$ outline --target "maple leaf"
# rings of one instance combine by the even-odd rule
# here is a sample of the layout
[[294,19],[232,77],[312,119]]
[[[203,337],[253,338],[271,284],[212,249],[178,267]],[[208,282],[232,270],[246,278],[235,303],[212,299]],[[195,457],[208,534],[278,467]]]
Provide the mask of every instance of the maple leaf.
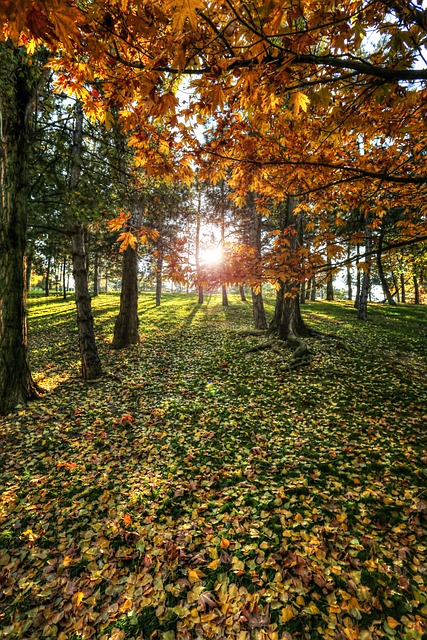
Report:
[[176,31],[182,31],[184,28],[187,18],[193,31],[197,30],[198,21],[197,10],[204,9],[205,4],[203,0],[165,0],[164,5],[165,9],[170,9],[173,11],[172,26]]
[[297,91],[293,93],[292,92],[290,100],[290,105],[293,106],[293,111],[296,117],[299,113],[300,109],[306,113],[310,100],[307,95],[299,91]]

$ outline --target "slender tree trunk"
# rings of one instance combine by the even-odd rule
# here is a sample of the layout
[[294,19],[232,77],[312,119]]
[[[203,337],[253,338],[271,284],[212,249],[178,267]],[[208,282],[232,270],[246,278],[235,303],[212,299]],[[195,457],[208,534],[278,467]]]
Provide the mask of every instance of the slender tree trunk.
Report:
[[[352,299],[352,294],[353,296],[352,289],[352,281],[351,266],[347,264],[347,272],[346,276],[347,284],[347,298],[350,302]],[[347,252],[347,258],[350,259],[350,247],[348,247]]]
[[156,306],[160,306],[161,302],[162,284],[163,257],[163,249],[162,244],[160,239],[157,244],[156,272]]
[[[334,299],[333,280],[333,276],[330,270],[329,273],[326,285],[326,297],[327,301],[333,301]],[[332,265],[331,259],[328,256],[327,260],[327,264],[330,269],[331,269]]]
[[[255,250],[258,263],[256,276],[261,280],[261,243],[262,219],[256,209],[255,196],[252,192],[247,196],[247,204],[249,211],[249,226],[248,235],[250,246],[254,248]],[[251,293],[253,310],[254,325],[256,329],[263,330],[268,328],[262,294],[262,286],[261,284],[259,290],[256,294],[252,287]]]
[[45,290],[44,294],[47,298],[48,297],[50,292],[50,275],[51,261],[51,257],[49,256],[48,258],[47,265],[45,281]]
[[226,285],[222,285],[221,287],[222,301],[222,306],[228,307],[229,305],[228,297],[227,293],[227,289]]
[[[360,293],[358,312],[358,319],[363,321],[367,319],[367,310],[370,291],[371,279],[371,266],[370,266],[369,257],[366,262],[366,267],[363,274],[363,278]],[[372,230],[369,218],[366,219],[365,229],[366,239],[365,248],[366,254],[369,256],[372,251]]]
[[[72,240],[73,274],[75,282],[75,297],[77,312],[77,317],[82,376],[84,380],[92,380],[101,376],[102,370],[95,339],[93,318],[88,283],[87,264],[85,248],[85,230],[82,223],[76,223],[70,230]],[[83,114],[82,105],[78,102],[76,106],[76,115],[72,154],[73,161],[71,167],[69,184],[71,193],[76,190],[80,179],[82,156],[83,132]]]
[[66,300],[67,296],[66,276],[66,272],[67,262],[65,255],[63,259],[62,272],[62,281],[63,295],[63,299]]
[[32,265],[34,254],[34,249],[32,244],[30,244],[28,252],[27,250],[26,269],[26,286],[25,288],[27,295],[30,290],[31,286],[31,281]]
[[[196,273],[197,281],[200,277],[200,241],[201,219],[201,190],[198,186],[198,202],[197,209],[196,226],[195,249]],[[203,287],[199,282],[198,287],[198,304],[203,304],[204,300],[204,292]]]
[[29,189],[28,162],[29,149],[27,112],[32,98],[32,70],[25,62],[23,52],[4,43],[0,43],[0,230],[0,415],[5,415],[14,409],[17,404],[26,402],[37,395],[37,389],[30,372],[27,347],[26,274],[25,260],[27,223],[27,206]]
[[[355,299],[354,306],[357,310],[359,307],[360,296],[361,286],[361,272],[359,268],[357,266],[356,286],[356,294]],[[356,261],[356,265],[358,265],[359,261],[360,253],[360,247],[361,246],[357,245],[356,250],[357,259]]]
[[303,280],[300,285],[300,304],[305,304],[306,300],[306,280]]
[[395,293],[394,294],[396,297],[398,303],[400,303],[400,297],[399,286],[397,278],[394,272],[394,271],[391,272],[393,283],[393,285],[395,289]]
[[129,246],[123,253],[122,270],[122,283],[120,301],[120,310],[115,323],[113,342],[111,347],[120,349],[132,344],[137,344],[140,338],[138,328],[139,324],[138,313],[138,252]]
[[406,293],[405,284],[404,273],[400,274],[401,288],[401,299],[402,303],[406,303]]
[[244,287],[243,285],[239,285],[239,291],[242,303],[247,301]]
[[95,297],[99,295],[99,255],[97,251],[94,256],[94,264],[93,285],[93,297]]
[[414,294],[414,303],[415,305],[419,305],[420,303],[420,295],[419,290],[418,279],[416,275],[413,276]]
[[382,227],[380,235],[378,242],[378,251],[376,257],[378,274],[385,298],[390,306],[396,306],[396,302],[391,294],[389,286],[386,278],[384,272],[381,255],[382,255],[383,238],[384,231]]
[[73,273],[75,284],[75,297],[77,312],[77,317],[82,376],[84,380],[91,380],[100,377],[102,373],[101,365],[95,340],[93,318],[91,306],[91,298],[89,292],[87,275],[83,225],[79,223],[75,225],[71,232],[72,243]]
[[311,301],[316,301],[316,281],[315,276],[312,276],[311,280],[311,284],[310,289],[311,290],[310,297]]

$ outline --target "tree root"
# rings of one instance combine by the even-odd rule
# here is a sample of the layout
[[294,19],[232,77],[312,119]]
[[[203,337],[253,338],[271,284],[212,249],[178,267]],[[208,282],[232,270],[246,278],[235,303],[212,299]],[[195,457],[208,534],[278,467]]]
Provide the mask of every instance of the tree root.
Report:
[[267,329],[261,329],[259,330],[244,330],[237,333],[237,336],[242,337],[248,337],[253,336],[257,337],[266,335],[268,331]]

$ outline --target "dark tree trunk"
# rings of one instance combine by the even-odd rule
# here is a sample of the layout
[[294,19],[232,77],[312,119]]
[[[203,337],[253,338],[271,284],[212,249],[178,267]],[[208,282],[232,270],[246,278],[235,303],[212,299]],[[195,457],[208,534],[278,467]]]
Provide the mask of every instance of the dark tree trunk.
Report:
[[32,243],[31,245],[27,251],[26,266],[26,285],[25,289],[27,294],[30,290],[31,286],[31,281],[32,265],[34,254],[34,249]]
[[[269,332],[277,335],[279,339],[291,342],[298,341],[298,339],[312,335],[312,330],[305,325],[301,315],[299,299],[299,287],[296,281],[289,279],[285,281],[279,280],[279,287],[276,297],[276,303],[274,315],[269,326]],[[285,216],[281,223],[281,230],[299,225],[294,212],[297,203],[295,197],[288,195]],[[293,233],[289,237],[289,246],[290,252],[297,251],[299,243],[298,234]]]
[[300,289],[300,304],[305,304],[306,300],[306,280],[304,280],[301,282]]
[[[201,191],[198,187],[198,203],[196,223],[195,251],[196,271],[196,277],[198,281],[200,277],[200,241],[201,219]],[[204,300],[204,292],[202,284],[198,284],[198,304],[203,304]]]
[[120,310],[115,323],[113,342],[111,347],[120,349],[139,342],[139,333],[138,329],[139,325],[138,312],[138,256],[137,251],[128,246],[123,254],[122,269],[122,281],[120,301]]
[[63,299],[66,300],[67,296],[67,292],[66,273],[67,261],[65,255],[63,259],[62,272],[62,283],[63,295]]
[[377,264],[377,268],[379,277],[385,298],[390,306],[396,306],[396,302],[391,294],[389,286],[386,278],[384,272],[381,255],[383,244],[383,238],[384,230],[382,226],[380,236],[378,241]]
[[372,251],[372,230],[369,218],[365,222],[365,233],[366,237],[365,250],[368,258],[365,264],[367,266],[364,270],[362,283],[360,293],[358,311],[358,319],[362,321],[367,320],[367,315],[368,301],[370,293],[371,278],[370,274],[371,272],[371,268],[369,260],[369,257]]
[[160,240],[157,244],[156,272],[156,306],[160,306],[161,302],[162,284],[163,257],[163,248]]
[[415,305],[419,305],[420,303],[420,295],[419,290],[418,279],[416,275],[413,276],[414,294],[414,303]]
[[98,252],[96,252],[94,258],[94,264],[93,285],[93,297],[95,297],[99,295],[99,256]]
[[[95,339],[93,318],[88,283],[87,262],[85,248],[85,230],[82,223],[76,223],[70,230],[72,241],[73,275],[75,282],[75,299],[76,303],[80,354],[81,362],[81,372],[84,380],[96,379],[102,375],[102,370]],[[82,157],[83,129],[83,114],[82,105],[78,102],[76,106],[76,117],[74,133],[69,185],[71,193],[77,188],[80,177]]]
[[402,303],[406,303],[406,294],[405,283],[404,274],[402,274],[400,275],[401,287],[401,299]]
[[77,312],[77,317],[82,376],[84,380],[91,380],[100,377],[102,373],[101,365],[95,340],[93,318],[91,307],[91,298],[89,293],[84,242],[84,230],[82,224],[77,224],[73,229],[71,233],[72,243],[73,275],[75,283],[75,297]]
[[49,255],[48,259],[46,272],[45,283],[45,296],[48,297],[50,292],[50,274],[51,262],[51,258]]
[[226,285],[222,285],[221,287],[222,299],[222,306],[228,307],[229,305],[228,297],[227,293],[227,289]]
[[[334,299],[333,281],[333,277],[331,272],[329,269],[328,280],[327,278],[326,289],[326,299],[329,301],[333,301]],[[328,256],[327,260],[327,264],[330,270],[332,267],[331,259]]]
[[239,285],[239,291],[242,303],[243,302],[247,302],[244,286],[243,285]]
[[397,278],[394,272],[392,270],[392,275],[393,285],[395,289],[394,296],[395,294],[398,304],[400,301],[400,297],[399,286]]
[[[258,264],[257,265],[258,273],[254,274],[261,280],[261,247],[262,219],[256,208],[255,195],[251,192],[247,198],[247,204],[249,211],[249,222],[248,237],[250,246],[255,249]],[[255,293],[253,288],[251,294],[252,298],[254,325],[256,329],[263,330],[268,328],[266,318],[262,293],[262,285],[260,285],[259,292]]]
[[[357,310],[359,307],[360,296],[361,286],[361,272],[359,268],[357,266],[356,287],[356,294],[355,299],[354,306]],[[357,259],[356,261],[356,265],[358,265],[359,261],[360,253],[360,247],[361,246],[357,245],[356,250]]]
[[37,389],[30,372],[27,345],[26,278],[25,262],[27,221],[27,205],[29,189],[28,164],[29,149],[27,112],[32,101],[32,70],[25,62],[22,51],[0,43],[0,213],[0,415],[5,415],[14,409],[17,404],[26,402],[37,395]]
[[[347,284],[347,298],[350,302],[352,299],[352,281],[351,266],[347,264],[347,272],[346,276]],[[347,258],[350,259],[350,247],[348,247],[347,254]]]
[[316,281],[315,276],[312,276],[311,280],[310,291],[311,291],[310,296],[311,301],[316,301]]

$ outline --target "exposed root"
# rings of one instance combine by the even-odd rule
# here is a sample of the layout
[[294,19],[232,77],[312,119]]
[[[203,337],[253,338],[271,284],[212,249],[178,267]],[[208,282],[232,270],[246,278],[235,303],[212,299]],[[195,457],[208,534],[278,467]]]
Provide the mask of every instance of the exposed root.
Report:
[[258,330],[244,330],[237,333],[238,337],[248,337],[253,336],[257,337],[266,335],[268,331],[267,329],[262,329]]

